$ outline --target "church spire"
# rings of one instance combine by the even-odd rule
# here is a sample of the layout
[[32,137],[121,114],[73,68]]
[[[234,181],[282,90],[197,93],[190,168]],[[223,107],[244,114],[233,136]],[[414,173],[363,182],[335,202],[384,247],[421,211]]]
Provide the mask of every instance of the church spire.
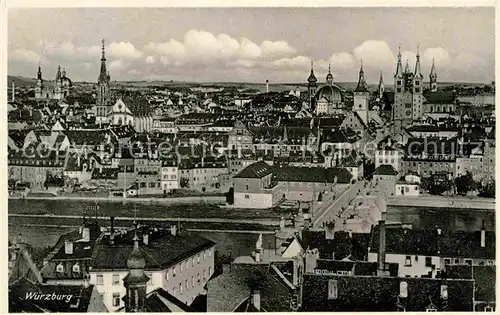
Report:
[[407,58],[406,60],[405,71],[404,71],[406,74],[410,73],[409,62]]
[[402,64],[401,57],[402,59],[401,52],[401,47],[399,44],[398,56],[397,67],[395,76],[398,77],[402,77],[403,73]]
[[313,61],[311,59],[311,70],[310,74],[308,78],[308,82],[311,84],[315,84],[317,81],[317,79],[314,73],[313,65]]
[[381,100],[382,99],[385,88],[384,87],[383,76],[382,71],[380,71],[380,75],[378,87],[378,96]]
[[42,80],[42,73],[40,64],[39,62],[37,76],[37,80]]
[[105,41],[106,40],[102,39],[102,51],[101,62],[100,75],[98,81],[99,82],[107,82],[107,76],[106,64],[105,49]]
[[433,58],[431,70],[429,77],[430,79],[430,88],[431,92],[433,92],[437,91],[437,73],[435,67],[434,58]]
[[368,92],[365,81],[364,76],[363,63],[361,58],[361,62],[359,74],[358,84],[355,90],[355,92]]
[[326,77],[326,82],[328,85],[332,85],[333,83],[333,75],[331,73],[331,67],[330,62],[328,68],[328,73]]
[[416,62],[415,67],[415,71],[414,76],[417,77],[422,77],[421,70],[420,61],[419,44],[417,46]]

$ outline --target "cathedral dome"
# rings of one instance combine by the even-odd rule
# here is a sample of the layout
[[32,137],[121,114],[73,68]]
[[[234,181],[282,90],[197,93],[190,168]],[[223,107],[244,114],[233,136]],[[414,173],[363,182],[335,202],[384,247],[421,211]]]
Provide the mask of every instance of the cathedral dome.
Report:
[[329,102],[336,103],[340,103],[342,100],[342,93],[340,89],[337,86],[333,85],[325,85],[318,90],[316,94],[316,99],[319,100],[323,98],[326,98]]
[[72,83],[71,79],[67,78],[69,77],[64,76],[63,78],[62,76],[61,82],[62,80],[62,85],[65,86],[72,87]]
[[308,82],[311,83],[316,83],[317,81],[317,79],[315,75],[314,74],[313,70],[311,70],[310,76],[308,78]]

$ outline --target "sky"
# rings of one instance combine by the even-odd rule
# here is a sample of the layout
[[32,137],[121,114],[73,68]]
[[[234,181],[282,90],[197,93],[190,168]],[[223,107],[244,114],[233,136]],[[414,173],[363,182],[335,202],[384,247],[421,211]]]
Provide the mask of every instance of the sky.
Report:
[[324,82],[330,63],[335,82],[352,82],[357,80],[361,59],[368,84],[377,84],[382,71],[385,84],[392,84],[399,46],[403,57],[403,66],[407,59],[414,70],[417,48],[420,53],[421,67],[426,81],[434,58],[439,82],[468,82],[489,83],[494,80],[495,69],[494,46],[495,11],[493,7],[431,8],[283,8],[10,8],[8,14],[8,74],[36,78],[37,66],[41,65],[44,79],[54,79],[58,66],[65,69],[68,77],[75,81],[96,82],[99,75],[101,40],[105,38],[107,63],[112,80],[164,80],[206,82],[263,82],[289,83],[306,82],[313,60],[315,74],[320,82]]

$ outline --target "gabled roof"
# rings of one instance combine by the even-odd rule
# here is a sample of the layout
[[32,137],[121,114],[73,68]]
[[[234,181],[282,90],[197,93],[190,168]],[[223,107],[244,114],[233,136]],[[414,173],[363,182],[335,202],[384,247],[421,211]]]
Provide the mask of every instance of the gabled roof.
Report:
[[437,91],[433,92],[430,92],[424,93],[424,97],[427,104],[455,104],[456,102],[456,95],[457,94],[452,91]]
[[352,178],[352,174],[343,168],[335,168],[313,167],[294,167],[286,166],[284,167],[276,167],[273,172],[273,179],[285,182],[304,182],[327,183],[333,183],[335,180],[339,183],[349,183]]

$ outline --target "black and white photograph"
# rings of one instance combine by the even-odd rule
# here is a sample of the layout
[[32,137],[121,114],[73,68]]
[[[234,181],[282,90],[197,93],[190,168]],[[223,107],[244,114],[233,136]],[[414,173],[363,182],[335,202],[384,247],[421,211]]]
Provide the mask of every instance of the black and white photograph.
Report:
[[312,4],[196,7],[181,7],[121,7],[118,2],[105,7],[28,7],[2,4],[5,41],[2,102],[6,107],[5,156],[7,179],[5,195],[8,272],[6,313],[72,312],[490,312],[496,311],[495,119],[495,6],[344,6]]

